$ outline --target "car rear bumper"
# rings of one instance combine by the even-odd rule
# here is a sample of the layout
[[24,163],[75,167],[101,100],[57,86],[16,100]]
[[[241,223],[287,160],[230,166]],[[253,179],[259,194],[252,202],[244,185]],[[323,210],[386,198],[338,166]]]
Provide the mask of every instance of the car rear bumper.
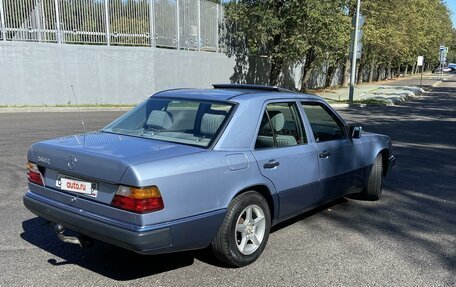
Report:
[[203,248],[209,245],[216,233],[223,220],[226,210],[221,210],[161,224],[146,226],[139,226],[126,228],[125,223],[119,222],[117,224],[111,220],[111,225],[101,220],[97,219],[97,215],[86,212],[82,210],[65,205],[32,192],[28,190],[23,199],[24,205],[33,213],[51,222],[59,224],[67,228],[87,236],[119,246],[142,254],[156,254]]

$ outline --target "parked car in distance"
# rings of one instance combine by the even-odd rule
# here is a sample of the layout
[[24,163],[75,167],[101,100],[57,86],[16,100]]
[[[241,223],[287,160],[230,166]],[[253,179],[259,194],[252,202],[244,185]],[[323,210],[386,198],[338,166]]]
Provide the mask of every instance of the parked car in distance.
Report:
[[54,223],[56,232],[62,241],[83,244],[79,238],[64,235],[65,228],[143,254],[157,254],[204,248],[211,246],[217,258],[228,265],[238,267],[253,263],[265,249],[271,227],[292,217],[350,193],[360,193],[369,200],[377,200],[381,197],[383,180],[395,162],[389,136],[364,132],[361,127],[348,125],[321,97],[297,93],[274,87],[247,85],[215,85],[213,90],[186,89],[170,90],[157,93],[101,130],[39,142],[32,145],[28,153],[28,190],[24,197],[24,205],[35,214]]
[[440,66],[436,68],[433,71],[433,73],[443,73],[441,72],[446,73],[450,72],[454,69],[448,66],[449,67],[442,67]]

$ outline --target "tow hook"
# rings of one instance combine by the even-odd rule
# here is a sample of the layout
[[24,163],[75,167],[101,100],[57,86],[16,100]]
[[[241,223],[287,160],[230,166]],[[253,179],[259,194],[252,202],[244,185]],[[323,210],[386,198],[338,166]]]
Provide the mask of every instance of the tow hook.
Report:
[[83,236],[76,237],[74,236],[68,236],[64,235],[65,229],[62,225],[58,224],[54,224],[54,231],[56,234],[59,240],[65,243],[69,243],[78,245],[81,247],[88,247],[92,245],[92,241],[89,237]]

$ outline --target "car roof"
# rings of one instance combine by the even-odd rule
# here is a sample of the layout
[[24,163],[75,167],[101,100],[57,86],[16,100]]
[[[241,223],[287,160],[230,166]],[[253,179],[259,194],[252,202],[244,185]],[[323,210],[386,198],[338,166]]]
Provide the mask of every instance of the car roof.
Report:
[[315,95],[299,93],[277,87],[253,85],[235,84],[222,84],[220,85],[213,85],[214,89],[174,89],[162,91],[155,94],[151,97],[168,98],[183,98],[199,100],[234,101],[238,102],[243,101],[248,101],[253,99],[258,100],[283,99],[290,99],[321,100],[322,98]]

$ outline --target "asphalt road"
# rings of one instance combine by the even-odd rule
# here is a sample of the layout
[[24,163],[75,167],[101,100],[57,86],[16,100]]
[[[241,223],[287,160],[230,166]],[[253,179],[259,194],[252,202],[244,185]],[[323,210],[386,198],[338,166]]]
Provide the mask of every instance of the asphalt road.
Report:
[[[345,118],[352,122],[361,122],[365,130],[387,134],[392,137],[398,161],[392,173],[385,181],[383,198],[377,202],[366,202],[353,199],[342,199],[320,209],[303,215],[276,227],[263,254],[256,263],[241,269],[231,269],[218,266],[207,250],[156,256],[143,256],[97,241],[92,249],[84,249],[59,242],[45,222],[27,211],[21,201],[26,188],[26,151],[31,143],[44,139],[81,132],[78,113],[0,113],[0,229],[0,286],[27,285],[47,286],[118,285],[180,286],[372,286],[456,286],[456,82],[456,78],[452,78],[415,100],[398,106],[386,107],[379,106],[341,110]],[[98,129],[118,116],[121,112],[87,112],[83,114],[88,130]]]

